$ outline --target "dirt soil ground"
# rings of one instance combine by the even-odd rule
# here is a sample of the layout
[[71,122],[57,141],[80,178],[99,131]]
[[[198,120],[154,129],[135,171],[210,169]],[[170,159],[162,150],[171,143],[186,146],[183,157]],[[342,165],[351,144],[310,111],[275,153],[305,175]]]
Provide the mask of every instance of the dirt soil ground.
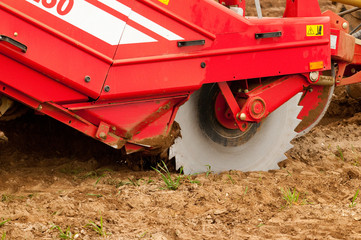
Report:
[[[210,172],[182,178],[178,190],[167,190],[159,174],[153,170],[135,171],[127,169],[126,160],[118,152],[71,130],[67,127],[43,116],[27,115],[15,121],[0,125],[10,139],[8,143],[0,143],[0,239],[61,239],[61,231],[77,239],[204,239],[361,239],[361,199],[353,197],[361,186],[361,109],[360,102],[349,98],[343,88],[338,88],[329,110],[322,122],[308,134],[293,141],[294,148],[287,153],[287,159],[279,164],[281,169],[267,172],[249,172],[229,171],[217,175]],[[295,194],[294,201],[287,202],[285,196],[288,190]],[[171,178],[177,178],[178,174],[174,172]],[[323,7],[335,7],[327,4]]]

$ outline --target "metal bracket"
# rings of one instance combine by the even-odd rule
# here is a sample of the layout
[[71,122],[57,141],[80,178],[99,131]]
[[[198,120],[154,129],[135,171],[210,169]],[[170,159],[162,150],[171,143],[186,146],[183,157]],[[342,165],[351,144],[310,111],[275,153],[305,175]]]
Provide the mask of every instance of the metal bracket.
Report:
[[111,132],[110,131],[110,125],[104,122],[100,122],[100,123],[96,132],[95,137],[102,141],[103,142],[114,148],[119,149],[124,146],[124,145],[126,142],[126,140],[121,137],[118,136]]
[[277,31],[277,32],[259,33],[256,33],[255,36],[256,39],[267,38],[281,37],[282,36],[282,32],[281,31]]
[[101,122],[98,127],[96,134],[96,137],[102,140],[106,140],[107,138],[107,136],[109,132],[110,126],[107,124],[103,122]]
[[22,51],[22,52],[26,53],[27,51],[27,46],[9,37],[4,35],[0,35],[0,41],[3,41],[8,43],[16,47]]
[[237,125],[241,131],[245,131],[247,129],[248,123],[243,121],[241,121],[239,120],[240,116],[239,115],[241,111],[240,107],[237,102],[227,82],[218,82],[218,85],[230,109],[232,113],[234,118]]
[[191,41],[178,41],[177,44],[178,47],[183,47],[192,46],[203,45],[205,44],[205,40],[193,40]]

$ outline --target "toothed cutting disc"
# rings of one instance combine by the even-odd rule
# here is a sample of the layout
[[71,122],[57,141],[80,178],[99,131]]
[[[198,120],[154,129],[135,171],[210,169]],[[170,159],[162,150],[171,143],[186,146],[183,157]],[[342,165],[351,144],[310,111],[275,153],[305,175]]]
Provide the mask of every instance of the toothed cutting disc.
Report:
[[205,114],[204,109],[200,108],[203,104],[199,104],[201,93],[201,89],[191,95],[190,99],[179,110],[176,117],[176,121],[180,124],[181,130],[181,136],[175,140],[175,144],[170,147],[170,158],[175,157],[177,169],[183,166],[184,174],[189,174],[207,171],[209,165],[211,170],[217,173],[222,171],[233,170],[249,171],[262,170],[279,169],[277,163],[287,157],[283,154],[293,146],[289,143],[297,134],[294,130],[300,121],[297,117],[302,108],[298,104],[302,93],[297,94],[268,116],[257,128],[257,130],[247,141],[240,144],[227,145],[219,141],[215,141],[209,136],[200,122],[201,120],[200,115]]

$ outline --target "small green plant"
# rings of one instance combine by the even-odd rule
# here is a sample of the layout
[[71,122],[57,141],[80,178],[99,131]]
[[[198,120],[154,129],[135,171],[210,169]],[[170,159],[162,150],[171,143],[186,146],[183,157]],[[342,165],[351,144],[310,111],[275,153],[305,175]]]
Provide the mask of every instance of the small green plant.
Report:
[[28,194],[27,197],[29,198],[33,198],[37,196],[37,193],[30,193],[32,194]]
[[1,197],[1,202],[6,202],[11,201],[14,197],[10,195],[4,194],[2,194]]
[[258,228],[263,226],[264,224],[265,223],[261,223],[257,225]]
[[70,226],[68,226],[68,228],[64,231],[57,225],[53,224],[53,225],[51,229],[51,230],[56,229],[59,231],[59,238],[64,239],[68,239],[72,240],[78,238],[79,234],[75,233],[77,234],[72,234],[70,230]]
[[90,196],[94,196],[98,198],[103,197],[103,195],[101,194],[93,194],[89,193],[86,195]]
[[83,171],[84,171],[84,169],[78,168],[74,168],[74,166],[70,165],[69,165],[65,166],[66,167],[60,169],[59,171],[62,173],[69,175],[77,175]]
[[128,177],[128,178],[130,185],[136,186],[136,187],[140,186],[140,185],[139,181],[143,179],[136,179],[134,178],[132,179]]
[[294,188],[292,192],[291,189],[287,189],[285,190],[281,188],[281,191],[283,199],[287,202],[285,203],[290,206],[298,203],[300,193],[295,190]]
[[97,179],[94,185],[97,185],[100,181],[101,179],[107,175],[107,173],[112,172],[112,170],[110,169],[105,168],[103,169],[98,169],[94,171],[91,171],[86,173],[82,176],[79,178],[83,179],[90,178],[95,178]]
[[207,167],[206,176],[207,177],[212,173],[214,172],[211,170],[211,166],[209,165],[204,165]]
[[1,240],[5,240],[6,238],[6,232],[4,232],[1,237]]
[[6,225],[4,224],[10,221],[8,218],[8,220],[4,220],[0,222],[0,227],[2,227],[4,225]]
[[357,203],[356,202],[359,192],[359,189],[357,189],[357,190],[351,201],[351,202],[349,206],[350,208],[355,207]]
[[149,184],[153,182],[153,180],[149,177],[147,181],[146,179],[146,184]]
[[337,145],[337,148],[339,155],[338,157],[343,161],[344,161],[344,157],[343,152],[339,145]]
[[89,221],[89,222],[86,226],[86,227],[90,227],[92,229],[101,236],[104,237],[108,235],[109,235],[111,234],[106,232],[104,227],[103,224],[103,219],[101,215],[100,217],[100,225],[98,225],[93,221]]
[[188,179],[190,183],[195,184],[200,184],[200,181],[195,179],[192,179],[191,176],[188,176],[187,179]]
[[352,165],[353,163],[353,165],[358,167],[359,165],[360,167],[360,163],[359,159],[360,159],[359,155],[357,151],[353,145],[351,145],[353,155],[355,156],[353,159]]
[[231,176],[232,175],[228,174],[227,175],[232,184],[235,184],[235,182]]
[[142,239],[142,238],[146,237],[146,236],[148,232],[146,231],[144,232],[143,233],[139,235],[138,239]]
[[245,190],[243,195],[245,196],[247,194],[248,190],[248,185],[247,187],[246,185]]
[[166,188],[170,190],[177,190],[181,183],[180,181],[183,179],[182,172],[183,174],[183,169],[181,166],[179,175],[172,179],[172,177],[165,163],[162,161],[163,166],[162,167],[159,163],[158,166],[160,169],[161,170],[154,168],[153,169],[160,174],[163,180],[166,185]]

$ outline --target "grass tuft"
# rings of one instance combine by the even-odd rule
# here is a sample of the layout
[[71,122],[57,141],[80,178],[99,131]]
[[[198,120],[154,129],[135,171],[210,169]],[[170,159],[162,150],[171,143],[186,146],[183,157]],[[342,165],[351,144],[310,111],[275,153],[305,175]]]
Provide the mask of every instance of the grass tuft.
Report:
[[209,165],[204,165],[207,167],[206,176],[207,177],[214,172],[211,170],[211,166]]
[[138,179],[134,178],[132,179],[128,177],[129,183],[129,184],[137,187],[141,186],[140,185],[139,181],[143,179]]
[[106,235],[110,235],[111,234],[106,232],[104,227],[103,224],[103,219],[101,215],[100,217],[100,225],[98,225],[93,221],[89,221],[89,223],[85,226],[90,228],[92,229],[98,234],[103,237],[108,236]]
[[351,201],[351,202],[349,206],[350,208],[355,207],[357,203],[356,202],[359,192],[359,189],[357,189],[357,190]]
[[227,175],[232,184],[235,184],[235,182],[231,176],[232,175],[228,174]]
[[70,231],[70,227],[69,225],[65,231],[64,231],[57,225],[53,224],[52,228],[51,229],[51,230],[56,229],[59,231],[59,238],[64,239],[68,239],[73,240],[78,238],[79,236],[79,234],[78,233],[74,234]]
[[172,177],[165,163],[162,161],[163,166],[162,167],[159,163],[157,167],[161,170],[154,168],[153,169],[160,174],[163,180],[166,185],[166,188],[170,190],[177,190],[181,183],[180,181],[182,180],[183,176],[182,177],[183,169],[181,166],[179,175],[172,179]]
[[101,194],[95,194],[90,193],[86,194],[89,196],[93,196],[99,198],[104,196]]
[[337,147],[337,148],[339,155],[338,157],[343,161],[344,161],[344,155],[342,150],[338,144]]
[[247,187],[246,185],[245,190],[243,195],[245,196],[247,194],[248,190],[248,185]]
[[8,220],[4,220],[0,222],[0,227],[4,226],[5,224],[6,223],[10,221],[9,218]]
[[286,202],[286,203],[288,206],[297,205],[298,203],[300,193],[295,190],[294,188],[292,192],[291,189],[285,189],[285,190],[281,188],[282,197]]

